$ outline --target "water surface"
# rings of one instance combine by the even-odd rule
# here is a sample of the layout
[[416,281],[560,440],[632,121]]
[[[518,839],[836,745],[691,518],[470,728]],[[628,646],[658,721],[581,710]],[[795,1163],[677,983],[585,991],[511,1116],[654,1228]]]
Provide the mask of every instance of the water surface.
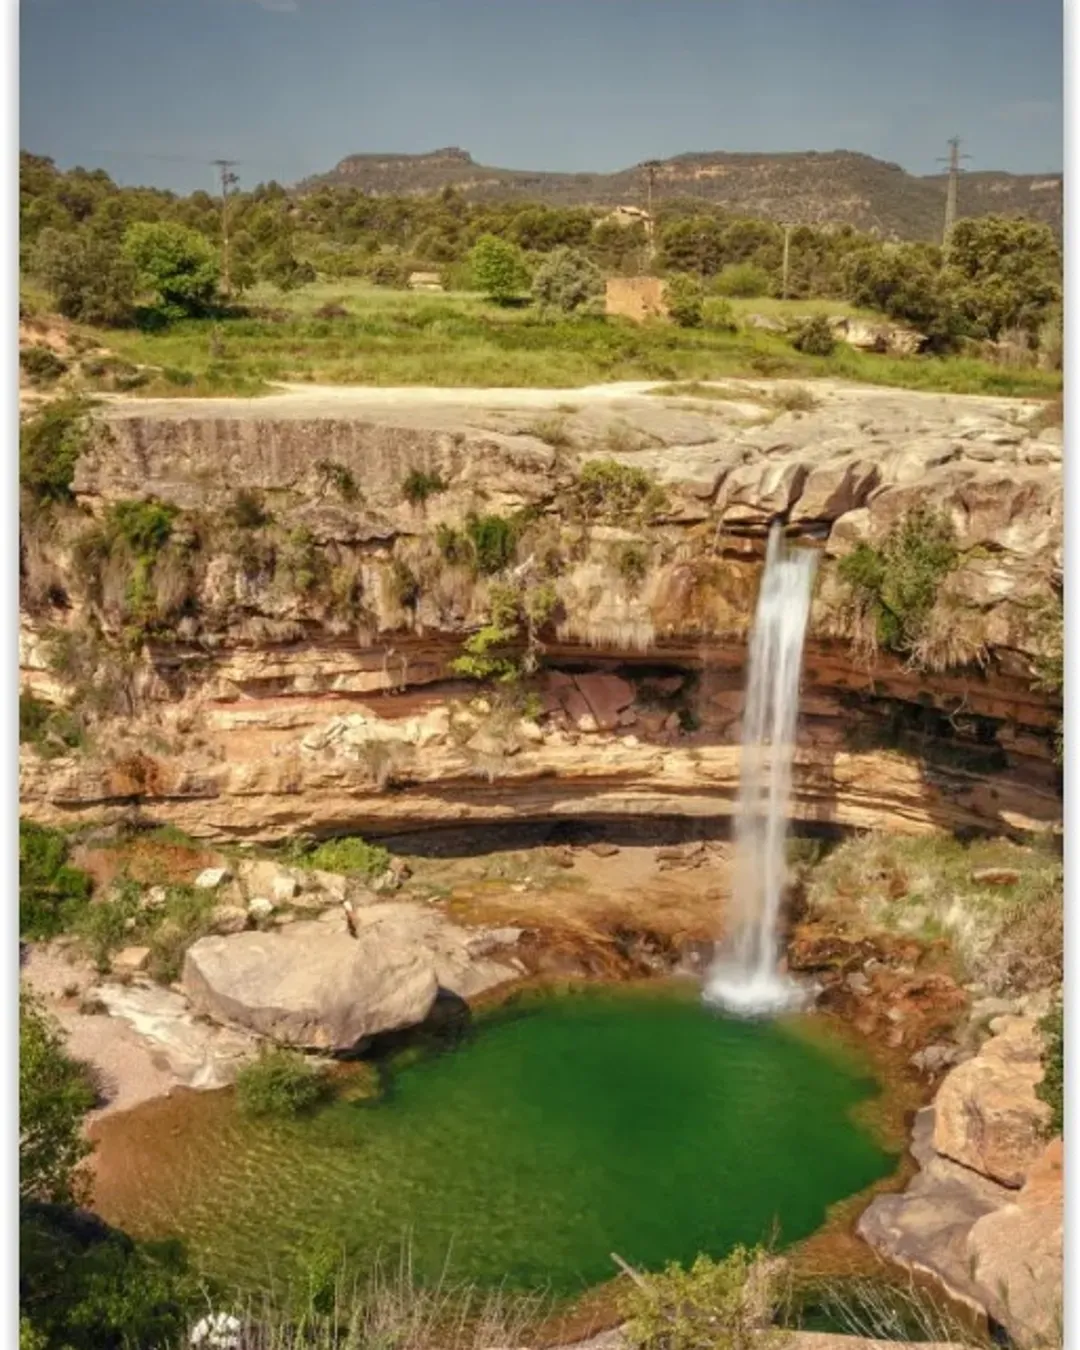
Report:
[[264,1123],[240,1118],[230,1093],[189,1094],[101,1122],[98,1205],[106,1217],[144,1235],[180,1233],[208,1271],[243,1282],[287,1275],[300,1251],[329,1235],[361,1262],[409,1237],[421,1276],[435,1277],[448,1257],[452,1273],[484,1283],[543,1286],[565,1294],[612,1277],[611,1251],[646,1269],[778,1235],[782,1242],[798,1241],[823,1224],[828,1206],[881,1178],[897,1163],[852,1116],[878,1090],[865,1065],[799,1021],[754,1023],[725,1018],[702,1007],[693,989],[684,993],[595,990],[577,994],[527,998],[482,1020],[463,1044],[445,1053],[408,1054],[386,1065],[384,1095],[374,1102],[337,1101],[302,1121]]

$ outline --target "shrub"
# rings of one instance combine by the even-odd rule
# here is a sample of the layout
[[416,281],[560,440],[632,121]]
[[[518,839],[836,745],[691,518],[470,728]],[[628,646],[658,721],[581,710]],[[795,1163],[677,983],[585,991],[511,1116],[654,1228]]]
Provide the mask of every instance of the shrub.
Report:
[[435,540],[439,553],[446,562],[453,566],[465,566],[471,564],[473,557],[472,545],[467,535],[444,523],[440,523],[436,528]]
[[60,1031],[37,999],[24,988],[20,990],[19,1021],[19,1202],[65,1203],[80,1197],[84,1188],[78,1167],[90,1149],[83,1136],[82,1119],[94,1100],[84,1069],[65,1053]]
[[121,539],[136,557],[152,560],[168,542],[172,532],[172,524],[178,512],[175,506],[150,500],[142,501],[128,500],[118,502],[110,507],[106,520],[106,532],[109,539]]
[[290,1117],[309,1111],[327,1097],[328,1085],[321,1072],[308,1063],[300,1053],[280,1048],[263,1049],[257,1060],[245,1066],[239,1071],[236,1081],[236,1090],[239,1109],[245,1115],[253,1117]]
[[178,1241],[138,1242],[85,1211],[35,1203],[19,1207],[20,1296],[26,1323],[38,1339],[29,1343],[37,1350],[132,1350],[136,1347],[180,1346],[187,1343],[187,1329],[217,1291],[188,1266],[182,1245]]
[[672,321],[680,327],[701,327],[703,314],[704,290],[699,279],[688,274],[675,274],[668,279],[664,288],[664,301]]
[[402,483],[402,495],[412,505],[421,505],[431,496],[445,491],[447,486],[438,472],[430,473],[417,469],[412,469]]
[[57,501],[70,499],[75,465],[87,443],[89,434],[89,404],[80,398],[66,398],[51,402],[20,424],[20,483],[38,501]]
[[365,275],[372,284],[383,287],[398,289],[406,289],[410,270],[407,263],[397,255],[386,253],[375,256],[367,266]]
[[632,590],[638,589],[647,575],[649,558],[649,552],[645,545],[635,540],[618,545],[615,556],[615,564],[619,574]]
[[702,315],[704,326],[715,331],[734,332],[738,331],[738,324],[734,310],[728,300],[714,296],[705,298],[703,304]]
[[873,620],[877,640],[885,649],[914,658],[916,645],[935,602],[940,583],[957,565],[958,557],[953,529],[949,519],[924,507],[914,507],[893,527],[879,548],[863,542],[840,562],[838,575],[850,586],[862,611]]
[[137,280],[136,268],[124,255],[116,242],[86,229],[63,232],[50,228],[42,231],[31,259],[31,269],[52,293],[57,310],[67,318],[90,324],[122,324],[130,321]]
[[151,948],[146,972],[161,984],[171,984],[180,977],[184,954],[189,945],[212,930],[212,914],[215,904],[212,893],[189,886],[168,887],[164,906],[157,910],[143,911],[143,923],[137,933]]
[[176,319],[205,314],[214,301],[218,280],[218,264],[216,252],[204,235],[177,222],[159,222],[139,221],[131,225],[124,236],[123,254],[136,268],[141,287],[154,293],[156,311],[165,319]]
[[20,937],[33,940],[47,939],[73,927],[86,907],[91,893],[91,879],[86,873],[68,864],[70,850],[67,838],[61,832],[21,819],[19,829]]
[[1051,1117],[1047,1130],[1053,1135],[1063,1134],[1064,1084],[1064,1040],[1063,1007],[1060,1001],[1038,1022],[1044,1045],[1044,1076],[1036,1088],[1036,1095],[1051,1108]]
[[506,518],[496,515],[478,516],[470,513],[465,522],[465,532],[472,548],[474,566],[482,575],[492,575],[501,571],[512,562],[516,551],[517,533],[512,522]]
[[227,518],[239,529],[248,530],[260,529],[272,522],[272,516],[265,508],[260,494],[252,490],[242,488],[235,493],[226,511]]
[[414,608],[418,602],[421,592],[421,585],[413,570],[401,558],[393,558],[390,570],[390,585],[394,600],[401,608]]
[[818,400],[806,387],[797,385],[788,387],[782,387],[773,391],[770,398],[771,403],[778,411],[793,412],[808,412],[814,410],[818,405]]
[[348,311],[342,302],[337,300],[331,300],[316,308],[313,312],[313,317],[322,320],[330,320],[348,318]]
[[823,314],[816,314],[802,323],[791,340],[792,345],[795,349],[808,355],[826,357],[832,354],[836,344],[834,335],[827,316]]
[[85,737],[83,727],[78,717],[66,709],[53,707],[28,693],[20,693],[19,704],[19,743],[33,745],[44,758],[55,758],[85,746]]
[[20,367],[31,383],[37,385],[53,383],[67,372],[67,364],[50,348],[43,345],[34,345],[20,350],[19,355]]
[[562,246],[553,250],[540,265],[533,277],[532,294],[535,301],[543,307],[566,313],[594,307],[604,294],[605,284],[601,271],[586,255],[571,247]]
[[746,262],[732,264],[725,267],[714,280],[712,288],[718,295],[736,298],[756,298],[766,296],[770,288],[770,276],[764,269],[752,263]]
[[478,289],[491,299],[504,303],[520,295],[529,284],[529,274],[521,250],[511,242],[491,234],[487,234],[480,237],[470,252],[468,261],[474,283]]
[[356,835],[328,840],[301,854],[296,860],[298,865],[314,869],[354,876],[369,880],[384,873],[390,865],[390,855],[387,849],[379,845],[369,843]]
[[547,416],[538,419],[524,428],[527,433],[556,449],[569,447],[573,442],[564,418],[560,416]]
[[353,474],[346,466],[336,461],[325,459],[321,459],[315,462],[315,469],[319,479],[319,492],[333,490],[346,503],[354,503],[359,499],[360,493]]
[[587,516],[619,520],[635,515],[650,519],[663,510],[665,503],[664,492],[647,472],[639,467],[625,465],[613,459],[588,460],[581,468],[576,485],[576,493],[578,504]]
[[627,1320],[625,1332],[629,1345],[644,1350],[751,1350],[754,1346],[768,1345],[767,1328],[779,1299],[778,1280],[761,1248],[749,1250],[740,1245],[721,1261],[700,1254],[688,1271],[672,1263],[661,1273],[638,1276],[622,1301],[622,1311]]

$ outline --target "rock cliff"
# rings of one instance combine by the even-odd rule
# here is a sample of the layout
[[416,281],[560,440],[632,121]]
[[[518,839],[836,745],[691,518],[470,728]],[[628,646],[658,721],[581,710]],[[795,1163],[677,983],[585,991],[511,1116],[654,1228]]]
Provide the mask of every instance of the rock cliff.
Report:
[[[821,553],[804,679],[795,812],[802,821],[835,826],[1012,830],[1055,826],[1061,810],[1053,743],[1060,705],[1037,685],[1061,582],[1061,432],[1039,429],[1038,404],[821,384],[808,391],[765,379],[658,398],[640,387],[576,391],[292,391],[261,400],[111,401],[75,469],[74,505],[25,516],[22,543],[22,687],[47,703],[76,703],[89,719],[89,745],[71,754],[23,746],[22,795],[26,812],[53,823],[140,813],[200,835],[270,840],[298,832],[382,831],[436,824],[660,814],[709,817],[730,812],[737,786],[745,645],[770,521]],[[951,525],[957,561],[937,587],[916,648],[890,652],[840,567],[861,543],[877,544],[919,508],[944,513]],[[516,685],[478,685],[453,667],[466,644],[503,624],[492,648],[528,677]],[[159,503],[149,524],[123,503]]]

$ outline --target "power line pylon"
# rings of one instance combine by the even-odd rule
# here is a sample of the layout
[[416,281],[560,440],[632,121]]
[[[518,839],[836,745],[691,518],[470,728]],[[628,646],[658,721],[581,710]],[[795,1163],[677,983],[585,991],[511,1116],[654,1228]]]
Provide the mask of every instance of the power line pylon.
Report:
[[940,157],[938,162],[949,163],[949,177],[947,189],[945,217],[942,246],[944,250],[948,251],[950,236],[956,219],[957,209],[958,182],[961,171],[960,164],[961,160],[969,160],[972,156],[960,154],[961,139],[955,136],[948,141],[950,152],[948,157]]
[[237,166],[239,162],[223,159],[217,159],[212,162],[218,168],[220,176],[222,207],[222,248],[223,270],[223,288],[226,299],[231,298],[230,259],[228,225],[228,210],[229,192],[239,181],[238,175],[231,171]]
[[655,180],[657,171],[661,166],[660,160],[648,160],[643,165],[646,177],[646,185],[647,219],[645,225],[647,241],[647,255],[650,271],[655,254],[655,223],[653,211],[653,204]]

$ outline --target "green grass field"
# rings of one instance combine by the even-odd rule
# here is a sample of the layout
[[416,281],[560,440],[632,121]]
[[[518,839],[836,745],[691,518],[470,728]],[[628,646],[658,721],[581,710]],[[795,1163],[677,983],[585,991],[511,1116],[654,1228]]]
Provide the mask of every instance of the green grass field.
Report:
[[[268,288],[249,292],[244,303],[262,313],[220,321],[188,320],[154,333],[132,329],[104,330],[91,335],[126,361],[165,370],[139,393],[179,395],[257,394],[278,381],[385,386],[522,387],[570,388],[620,380],[690,381],[737,377],[833,378],[943,392],[1052,397],[1062,388],[1059,373],[1002,367],[968,357],[891,358],[860,353],[840,343],[830,357],[808,357],[796,351],[780,336],[749,330],[686,329],[663,323],[638,325],[618,318],[546,318],[530,307],[502,307],[471,293],[424,294],[381,289],[354,282],[320,282],[284,296]],[[733,305],[739,317],[755,312],[799,316],[815,312],[855,312],[841,303],[742,299]],[[316,311],[332,300],[345,308],[344,317],[319,318]]]

